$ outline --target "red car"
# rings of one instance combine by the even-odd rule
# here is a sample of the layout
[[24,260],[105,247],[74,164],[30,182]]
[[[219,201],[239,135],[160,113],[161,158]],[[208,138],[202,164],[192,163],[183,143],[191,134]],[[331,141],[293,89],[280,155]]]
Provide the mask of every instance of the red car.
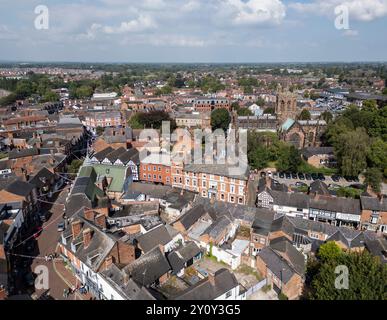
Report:
[[35,230],[35,234],[34,232],[33,236],[35,239],[39,237],[41,234],[43,230],[43,228],[41,227],[37,227]]

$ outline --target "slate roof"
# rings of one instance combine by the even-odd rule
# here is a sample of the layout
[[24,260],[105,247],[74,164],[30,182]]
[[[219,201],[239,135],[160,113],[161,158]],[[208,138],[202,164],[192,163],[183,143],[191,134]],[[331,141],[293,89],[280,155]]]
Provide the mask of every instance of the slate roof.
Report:
[[120,147],[106,155],[105,159],[106,158],[112,163],[114,163],[120,156],[126,152],[126,149],[122,147]]
[[99,162],[103,161],[108,154],[114,151],[114,149],[110,146],[106,148],[97,153],[96,153],[92,156],[95,157]]
[[314,181],[310,184],[309,193],[317,194],[322,195],[329,195],[331,194],[329,190],[327,185],[323,182],[319,180],[315,180],[317,181]]
[[168,260],[172,268],[174,274],[177,274],[185,265],[188,262],[202,252],[198,246],[197,246],[195,242],[188,242],[183,245],[169,253],[167,257]]
[[360,198],[361,206],[363,210],[371,210],[387,212],[387,199],[385,198],[380,198],[382,199],[371,197],[361,196]]
[[55,175],[55,174],[51,172],[51,171],[44,167],[35,174],[29,181],[29,183],[37,187],[38,188],[45,187],[43,186],[47,185],[49,179],[51,179],[56,176]]
[[34,189],[34,185],[33,185],[30,183],[19,180],[16,180],[6,187],[5,190],[9,192],[10,193],[15,194],[19,196],[25,197],[29,195],[32,191]]
[[311,199],[309,203],[309,207],[315,209],[325,210],[335,212],[347,213],[350,214],[359,215],[361,214],[360,203],[359,199],[339,198],[333,198],[329,197],[325,198],[320,196],[319,198]]
[[35,148],[31,148],[27,149],[14,149],[10,151],[8,157],[11,161],[11,159],[16,159],[25,157],[34,156],[39,154],[38,150]]
[[124,269],[134,281],[139,284],[145,286],[149,286],[170,270],[170,266],[165,256],[161,251],[159,247],[155,247],[150,251],[146,253],[139,258],[128,265]]
[[228,270],[223,268],[217,271],[214,275],[214,286],[208,278],[204,279],[200,281],[196,284],[179,293],[180,294],[173,299],[176,300],[213,300],[221,296],[232,289],[239,285],[235,275]]
[[308,158],[314,155],[333,155],[334,151],[334,148],[332,147],[309,147],[301,150],[302,155]]
[[189,210],[176,221],[178,221],[183,225],[186,230],[190,229],[207,211],[204,209],[203,205],[198,205]]
[[268,247],[264,247],[258,254],[258,255],[263,261],[266,265],[269,270],[279,279],[285,284],[296,274],[298,274],[294,267],[286,260],[279,254],[275,252],[272,248]]
[[285,237],[281,237],[281,239],[276,239],[271,241],[270,243],[270,247],[278,253],[285,257],[290,263],[293,267],[300,275],[304,274],[305,270],[305,259],[304,255],[293,246],[292,242]]
[[387,240],[384,238],[374,239],[370,239],[366,238],[365,241],[366,247],[369,252],[374,256],[375,256],[379,257],[382,263],[387,263]]
[[302,193],[291,193],[272,190],[268,190],[269,194],[273,197],[274,204],[285,206],[300,208],[309,208],[309,197],[306,195]]
[[172,238],[164,225],[160,225],[153,229],[148,232],[137,237],[136,239],[140,248],[141,248],[144,253],[148,252],[159,245],[165,245],[172,241]]
[[132,162],[138,165],[140,162],[139,157],[139,153],[137,149],[132,148],[132,149],[127,150],[126,152],[121,154],[118,158],[122,163],[126,165],[129,161],[134,161]]
[[[88,221],[79,215],[76,216],[83,223],[82,230],[78,236],[74,239],[72,236],[71,228],[66,229],[64,235],[68,237],[66,246],[68,250],[72,251],[71,242],[75,245],[76,249],[75,256],[88,266],[94,271],[96,272],[104,261],[115,245],[115,241],[105,233]],[[85,249],[83,241],[83,230],[90,229],[92,233],[90,244]]]

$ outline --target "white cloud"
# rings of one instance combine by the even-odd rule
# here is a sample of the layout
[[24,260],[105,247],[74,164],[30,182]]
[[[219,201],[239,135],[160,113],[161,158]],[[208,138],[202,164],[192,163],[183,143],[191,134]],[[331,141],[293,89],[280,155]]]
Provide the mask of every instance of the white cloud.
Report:
[[284,19],[286,15],[286,8],[284,4],[279,0],[251,0],[247,1],[237,0],[223,0],[222,3],[223,10],[228,11],[230,15],[231,21],[234,25],[248,25],[267,24],[271,25],[280,24]]
[[307,13],[322,15],[333,17],[335,7],[342,5],[347,7],[349,11],[349,20],[353,19],[359,21],[371,21],[382,17],[387,16],[387,0],[315,0],[311,3],[302,3],[298,2],[289,4],[289,8],[290,7],[300,12]]
[[209,41],[201,39],[197,37],[177,35],[169,34],[170,35],[153,36],[141,37],[137,37],[137,39],[127,39],[127,42],[132,43],[142,44],[149,45],[157,47],[204,47],[210,45]]
[[105,33],[110,34],[118,34],[130,32],[140,32],[156,28],[157,26],[156,22],[154,21],[152,17],[144,15],[140,15],[139,17],[130,21],[126,22],[122,22],[120,26],[116,27],[112,26],[106,26],[102,27],[102,31]]
[[201,5],[200,1],[196,0],[191,0],[185,4],[181,7],[181,11],[186,13],[196,11],[201,8]]

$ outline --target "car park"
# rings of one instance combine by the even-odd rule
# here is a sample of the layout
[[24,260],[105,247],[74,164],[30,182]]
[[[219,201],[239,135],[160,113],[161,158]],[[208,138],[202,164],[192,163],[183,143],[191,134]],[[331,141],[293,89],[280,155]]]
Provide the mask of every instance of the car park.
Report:
[[287,179],[291,179],[291,174],[289,173],[285,173],[286,180]]
[[283,179],[284,177],[285,179],[285,174],[283,172],[279,172],[279,178]]
[[305,173],[305,179],[309,181],[313,179],[312,178],[311,175],[307,173],[306,175]]
[[324,175],[320,173],[318,175],[318,180],[325,181],[326,180]]
[[332,175],[331,178],[334,182],[339,182],[340,180],[340,176],[336,175]]
[[298,182],[295,183],[295,186],[298,187],[303,187],[307,186],[307,184],[303,182],[298,181]]
[[292,178],[293,179],[298,179],[297,173],[293,173],[291,174]]
[[298,178],[301,180],[305,180],[305,175],[302,173],[298,173]]
[[316,173],[312,173],[311,176],[314,181],[318,180],[318,174]]

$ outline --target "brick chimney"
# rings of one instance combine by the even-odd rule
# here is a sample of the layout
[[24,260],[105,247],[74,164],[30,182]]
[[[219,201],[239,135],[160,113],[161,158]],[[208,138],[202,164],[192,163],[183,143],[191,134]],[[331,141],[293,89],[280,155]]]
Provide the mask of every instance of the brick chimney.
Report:
[[88,228],[83,231],[83,240],[84,248],[86,248],[90,245],[92,237],[92,230],[89,228]]
[[105,260],[105,269],[108,269],[113,263],[113,258],[112,256],[108,256]]
[[101,228],[104,229],[106,229],[106,217],[104,213],[99,213],[101,214],[96,215],[95,220],[95,224]]
[[211,273],[209,273],[208,278],[209,281],[212,286],[215,286],[215,275]]
[[92,210],[85,210],[84,212],[84,216],[87,220],[92,221],[94,221],[95,215],[94,211]]
[[71,226],[72,230],[73,239],[74,239],[80,234],[82,227],[82,222],[79,220],[77,221],[72,222]]

